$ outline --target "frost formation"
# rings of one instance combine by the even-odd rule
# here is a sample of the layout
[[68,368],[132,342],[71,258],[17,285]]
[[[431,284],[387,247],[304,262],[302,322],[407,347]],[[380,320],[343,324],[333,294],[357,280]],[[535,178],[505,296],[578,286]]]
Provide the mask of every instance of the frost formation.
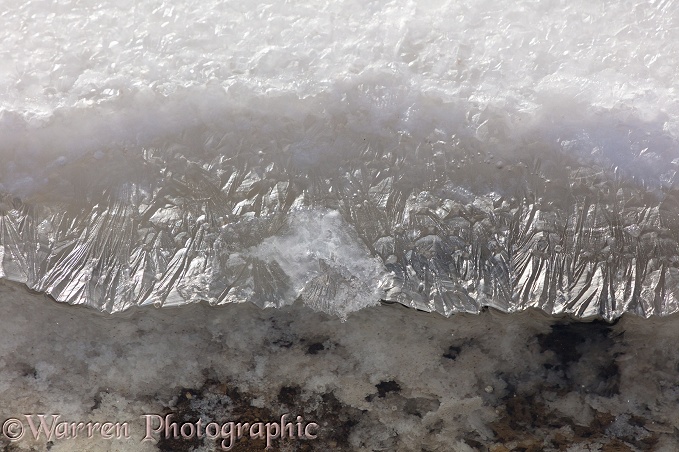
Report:
[[113,312],[144,304],[172,305],[204,300],[212,304],[250,301],[262,307],[281,306],[299,298],[314,308],[344,316],[381,299],[447,315],[493,307],[507,312],[536,307],[549,313],[613,319],[626,311],[649,317],[679,311],[679,191],[677,186],[679,105],[675,82],[679,56],[679,15],[669,2],[508,2],[484,1],[301,2],[191,1],[48,2],[12,0],[0,21],[0,69],[0,275],[63,301]]

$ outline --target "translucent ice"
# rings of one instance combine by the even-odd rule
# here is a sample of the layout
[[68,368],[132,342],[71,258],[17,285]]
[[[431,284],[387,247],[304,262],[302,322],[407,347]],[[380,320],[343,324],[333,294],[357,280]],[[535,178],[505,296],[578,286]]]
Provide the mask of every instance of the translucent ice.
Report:
[[676,69],[679,65],[679,15],[668,1],[540,2],[518,1],[267,2],[233,1],[9,1],[0,16],[0,275],[67,302],[88,305],[110,312],[141,304],[176,304],[204,300],[214,304],[251,301],[261,306],[279,306],[300,298],[318,309],[343,315],[381,298],[448,315],[490,306],[507,311],[538,307],[548,312],[612,318],[629,311],[646,316],[679,311],[679,192],[677,188],[679,115]]

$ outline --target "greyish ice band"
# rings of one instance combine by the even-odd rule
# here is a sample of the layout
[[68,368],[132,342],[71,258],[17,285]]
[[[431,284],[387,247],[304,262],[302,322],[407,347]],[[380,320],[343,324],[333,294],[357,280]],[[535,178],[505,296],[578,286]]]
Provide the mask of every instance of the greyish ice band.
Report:
[[[492,307],[509,312],[534,307],[550,313],[611,319],[629,311],[645,317],[679,311],[679,201],[677,189],[679,94],[675,87],[679,36],[678,16],[663,2],[573,2],[547,7],[531,2],[509,2],[501,7],[475,2],[427,2],[270,4],[252,10],[249,2],[214,1],[197,6],[119,3],[105,7],[93,1],[81,1],[67,17],[23,1],[0,18],[4,54],[16,64],[0,73],[0,157],[0,275],[66,302],[115,313],[137,305],[176,305],[204,300],[214,305],[248,301],[263,307],[281,306],[299,299],[316,309],[342,316],[383,299],[446,315]],[[24,31],[10,24],[26,23]]]

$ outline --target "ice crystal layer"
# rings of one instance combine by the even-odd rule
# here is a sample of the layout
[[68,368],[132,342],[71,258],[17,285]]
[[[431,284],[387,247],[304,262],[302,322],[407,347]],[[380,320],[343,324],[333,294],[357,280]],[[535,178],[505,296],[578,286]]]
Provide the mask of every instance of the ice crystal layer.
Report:
[[144,304],[169,305],[204,300],[214,304],[249,301],[264,307],[285,305],[299,298],[317,309],[342,316],[383,299],[442,314],[478,311],[486,305],[510,312],[536,306],[548,312],[613,318],[627,311],[646,316],[676,312],[679,277],[679,192],[677,187],[679,104],[675,83],[679,57],[679,16],[668,2],[604,2],[593,6],[583,2],[398,2],[114,2],[13,2],[0,17],[0,136],[0,275],[60,300],[113,312]]

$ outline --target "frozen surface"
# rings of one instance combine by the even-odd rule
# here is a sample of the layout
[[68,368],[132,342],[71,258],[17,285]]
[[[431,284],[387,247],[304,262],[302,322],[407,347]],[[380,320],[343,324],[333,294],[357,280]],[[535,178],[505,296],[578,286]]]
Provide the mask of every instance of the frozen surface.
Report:
[[[20,287],[1,284],[0,330],[5,333],[0,344],[0,421],[33,413],[59,414],[65,422],[128,422],[130,438],[110,439],[80,437],[49,441],[43,436],[34,441],[30,432],[14,444],[0,434],[0,449],[11,451],[91,452],[221,451],[218,441],[201,438],[140,442],[144,435],[144,414],[173,415],[176,422],[276,422],[284,413],[319,423],[317,440],[273,440],[271,451],[289,452],[318,451],[356,452],[473,451],[676,451],[679,447],[679,356],[675,347],[679,337],[679,319],[675,316],[649,320],[625,314],[615,325],[567,321],[532,310],[508,315],[492,311],[450,318],[417,312],[398,305],[371,307],[350,314],[347,322],[296,304],[278,309],[260,309],[249,303],[216,307],[201,305],[162,309],[133,308],[113,320],[90,309],[65,306],[27,292]],[[265,451],[264,441],[240,441],[232,451]]]
[[679,193],[676,174],[679,164],[679,94],[675,86],[679,55],[679,14],[670,1],[582,1],[302,2],[20,1],[8,0],[0,13],[0,275],[64,301],[112,312],[143,304],[180,304],[204,299],[212,304],[249,301],[261,306],[282,306],[300,298],[314,308],[342,315],[384,299],[439,313],[476,312],[486,305],[510,312],[536,306],[548,312],[614,318],[627,310],[646,317],[679,311]]

